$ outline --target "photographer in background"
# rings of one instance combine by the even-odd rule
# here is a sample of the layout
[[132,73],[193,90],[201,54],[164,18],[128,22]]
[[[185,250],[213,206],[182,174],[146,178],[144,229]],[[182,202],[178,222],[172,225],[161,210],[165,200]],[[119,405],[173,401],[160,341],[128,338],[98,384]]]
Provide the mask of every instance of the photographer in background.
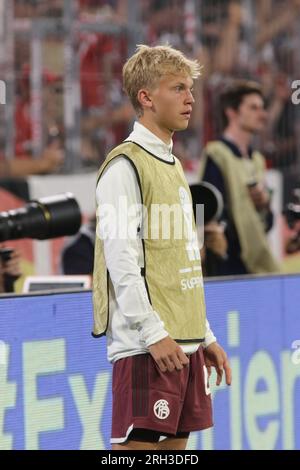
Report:
[[287,222],[289,227],[292,231],[293,235],[286,243],[285,250],[287,254],[294,254],[300,251],[300,188],[294,189],[293,194],[293,200],[287,204],[284,213]]
[[270,194],[264,182],[265,174],[265,161],[263,156],[251,147],[253,137],[264,129],[267,117],[261,88],[258,83],[242,80],[238,80],[224,90],[221,95],[220,104],[223,128],[223,134],[218,140],[208,143],[204,151],[200,172],[200,179],[216,186],[222,194],[224,202],[224,213],[222,219],[226,221],[227,226],[225,232],[228,244],[227,257],[219,261],[216,275],[232,275],[256,273],[278,272],[279,268],[270,250],[266,235],[273,223],[273,216],[270,206]]
[[5,248],[0,245],[0,294],[3,293],[14,292],[14,282],[22,275],[20,267],[20,255],[18,251],[13,250],[9,248]]
[[300,251],[300,223],[298,223],[296,228],[295,226],[294,229],[294,234],[287,242],[285,248],[286,253],[290,255],[294,254]]

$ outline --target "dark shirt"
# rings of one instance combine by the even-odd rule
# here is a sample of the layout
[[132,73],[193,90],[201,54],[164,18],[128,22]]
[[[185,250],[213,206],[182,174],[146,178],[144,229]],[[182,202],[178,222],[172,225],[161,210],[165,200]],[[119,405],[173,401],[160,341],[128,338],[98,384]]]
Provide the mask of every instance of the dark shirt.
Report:
[[[214,185],[222,194],[224,202],[224,209],[221,219],[227,223],[225,234],[228,244],[227,257],[226,261],[219,258],[214,260],[213,269],[208,268],[209,275],[222,276],[230,275],[247,274],[248,272],[246,267],[241,258],[241,248],[237,231],[228,207],[228,198],[222,173],[220,169],[208,154],[204,173],[202,179]],[[223,137],[222,136],[219,140],[229,147],[236,158],[242,158],[242,155],[238,147],[232,142]],[[273,224],[273,215],[271,211],[269,211],[266,218],[266,231],[270,230]],[[250,146],[248,152],[250,158],[252,158],[253,150]]]
[[62,268],[63,273],[67,275],[92,275],[93,271],[94,257],[94,243],[88,235],[79,232],[79,234],[71,240],[71,242],[64,249],[61,256]]

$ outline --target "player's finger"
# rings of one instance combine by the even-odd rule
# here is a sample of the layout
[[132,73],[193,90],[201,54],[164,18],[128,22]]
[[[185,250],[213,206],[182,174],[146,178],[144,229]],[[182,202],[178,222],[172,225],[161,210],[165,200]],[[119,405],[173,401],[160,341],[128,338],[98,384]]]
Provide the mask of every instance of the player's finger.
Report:
[[175,367],[174,363],[169,357],[165,357],[164,359],[163,357],[163,361],[166,366],[168,371],[171,372],[175,369]]
[[183,352],[181,348],[180,347],[180,351],[179,349],[177,353],[179,359],[181,363],[181,364],[185,366],[185,365],[189,364],[189,359],[187,355]]
[[159,367],[159,368],[162,372],[166,372],[167,370],[167,368],[164,362],[160,359],[158,360],[156,360],[156,362]]
[[232,372],[229,363],[229,362],[226,358],[226,362],[225,360],[224,365],[225,377],[226,383],[227,385],[231,385],[232,379]]
[[175,352],[174,354],[171,360],[172,360],[174,364],[176,369],[178,370],[182,370],[183,368],[183,366],[179,358]]
[[216,385],[219,386],[221,384],[222,380],[223,372],[223,368],[221,367],[216,367],[217,376]]

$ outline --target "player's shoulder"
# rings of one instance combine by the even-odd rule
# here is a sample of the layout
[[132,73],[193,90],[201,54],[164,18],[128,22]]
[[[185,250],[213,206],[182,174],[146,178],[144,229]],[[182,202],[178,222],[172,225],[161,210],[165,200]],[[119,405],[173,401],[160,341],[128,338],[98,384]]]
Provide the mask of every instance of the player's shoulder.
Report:
[[103,177],[105,175],[103,174],[108,174],[112,177],[115,175],[121,175],[124,177],[126,173],[131,173],[132,171],[132,166],[126,154],[120,153],[108,162],[102,174]]

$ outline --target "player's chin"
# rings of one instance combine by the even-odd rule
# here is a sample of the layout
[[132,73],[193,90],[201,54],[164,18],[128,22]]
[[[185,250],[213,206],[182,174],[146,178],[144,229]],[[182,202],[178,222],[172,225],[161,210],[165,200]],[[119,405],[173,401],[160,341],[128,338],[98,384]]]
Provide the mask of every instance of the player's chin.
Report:
[[265,127],[263,123],[260,123],[258,122],[252,125],[246,126],[246,130],[251,133],[253,134],[257,134],[263,131],[264,127]]
[[189,122],[189,120],[187,119],[184,120],[180,122],[177,122],[175,126],[174,124],[174,131],[181,131],[187,129]]
[[265,128],[265,124],[263,123],[261,124],[260,124],[256,126],[255,125],[255,130],[254,132],[258,133],[263,131]]

